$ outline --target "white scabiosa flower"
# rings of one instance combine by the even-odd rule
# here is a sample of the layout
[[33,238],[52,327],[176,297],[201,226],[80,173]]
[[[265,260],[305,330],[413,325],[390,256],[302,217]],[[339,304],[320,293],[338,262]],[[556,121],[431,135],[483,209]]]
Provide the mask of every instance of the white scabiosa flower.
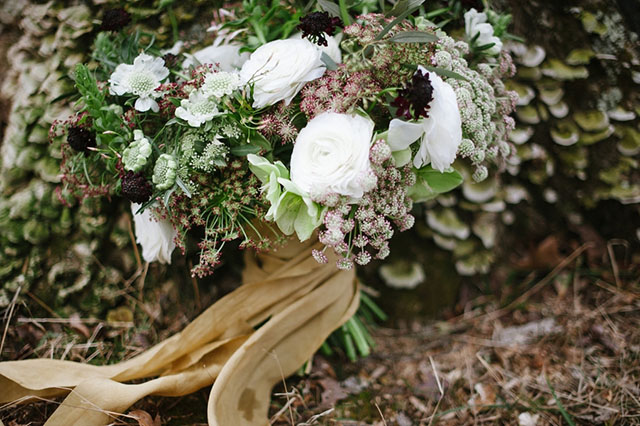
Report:
[[134,219],[136,242],[142,246],[142,255],[145,261],[150,262],[156,261],[167,264],[171,264],[171,255],[176,246],[174,240],[177,234],[177,232],[168,220],[158,220],[148,208],[139,214],[135,214],[140,209],[141,204],[132,203],[131,208]]
[[162,80],[168,77],[169,71],[164,65],[164,60],[143,53],[134,59],[133,65],[125,64],[119,64],[109,78],[109,87],[110,93],[119,96],[129,93],[139,97],[134,104],[135,109],[142,112],[148,111],[150,109],[155,112],[160,111],[157,102],[153,99],[161,95],[156,90],[161,84]]
[[204,82],[201,88],[202,93],[206,96],[220,98],[226,95],[230,95],[236,89],[241,86],[239,73],[229,72],[219,71],[221,72],[209,73],[205,76]]
[[372,171],[369,154],[373,134],[374,124],[370,119],[357,115],[351,115],[332,112],[325,112],[312,119],[300,132],[296,140],[291,157],[291,180],[301,191],[314,197],[320,197],[327,194],[334,193],[352,197],[356,199],[362,198],[364,193],[375,187],[376,179]]
[[401,151],[407,149],[414,141],[420,140],[420,146],[414,158],[413,163],[416,168],[420,168],[431,163],[433,168],[443,172],[454,162],[458,148],[462,140],[462,130],[460,113],[455,92],[451,86],[435,73],[429,72],[421,66],[417,67],[424,73],[428,73],[433,90],[433,99],[429,105],[429,117],[420,119],[416,122],[408,122],[397,119],[393,119],[389,125],[388,142],[393,151]]
[[190,94],[189,99],[183,99],[180,106],[176,109],[175,113],[176,117],[180,118],[188,122],[189,125],[193,127],[197,127],[221,114],[218,110],[216,101],[202,93],[199,89]]
[[137,172],[141,170],[147,163],[147,161],[152,151],[152,147],[150,141],[146,138],[141,130],[136,129],[134,132],[134,140],[124,151],[122,155],[122,160],[125,170]]
[[307,40],[285,39],[270,42],[258,48],[244,64],[240,72],[242,84],[253,84],[253,108],[260,108],[274,104],[282,100],[288,105],[295,96],[302,88],[305,83],[321,77],[327,69],[321,59],[322,52]]
[[491,24],[487,22],[487,16],[484,12],[480,13],[474,8],[467,11],[464,16],[465,20],[465,31],[467,40],[470,42],[475,38],[475,45],[480,46],[495,44],[490,48],[485,51],[491,55],[495,55],[499,54],[502,48],[502,42],[499,37],[494,36],[494,30]]

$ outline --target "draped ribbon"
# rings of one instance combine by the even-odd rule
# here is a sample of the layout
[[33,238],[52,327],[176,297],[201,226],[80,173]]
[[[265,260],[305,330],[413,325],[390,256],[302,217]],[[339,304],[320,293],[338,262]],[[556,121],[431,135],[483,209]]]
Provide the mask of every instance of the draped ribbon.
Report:
[[37,397],[47,398],[69,394],[48,420],[45,426],[92,425],[106,425],[140,399],[148,395],[181,396],[212,384],[207,410],[208,422],[211,426],[235,426],[266,425],[271,390],[274,385],[293,373],[314,354],[329,334],[354,314],[359,303],[358,290],[354,272],[337,270],[333,259],[327,264],[318,264],[311,256],[311,248],[319,248],[317,241],[302,243],[293,240],[279,250],[260,254],[247,253],[242,286],[217,301],[181,331],[134,358],[113,365],[97,366],[68,361],[40,359],[0,362],[0,402],[27,402]]

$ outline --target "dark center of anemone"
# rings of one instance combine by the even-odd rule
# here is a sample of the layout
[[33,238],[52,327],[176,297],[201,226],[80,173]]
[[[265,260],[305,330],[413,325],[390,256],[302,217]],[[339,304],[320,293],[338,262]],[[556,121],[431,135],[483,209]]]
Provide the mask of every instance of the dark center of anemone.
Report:
[[129,171],[123,175],[121,181],[122,193],[126,198],[135,203],[143,203],[149,200],[152,194],[152,185],[144,176],[141,172],[135,172]]
[[88,129],[83,127],[77,126],[70,126],[67,130],[67,140],[69,144],[74,150],[82,152],[87,152],[89,147],[95,147],[96,143],[95,134]]
[[334,17],[330,17],[327,12],[313,12],[301,18],[298,27],[298,29],[303,32],[302,37],[307,38],[311,41],[321,46],[327,46],[328,43],[324,34],[333,35],[337,26],[341,25],[341,21],[340,18]]
[[129,24],[131,21],[131,15],[122,8],[117,8],[113,9],[109,9],[105,11],[100,29],[102,31],[119,31]]
[[421,117],[428,118],[430,104],[433,99],[433,87],[430,81],[428,73],[417,70],[412,77],[411,81],[404,88],[400,90],[398,97],[390,104],[397,108],[396,116],[408,119],[412,118],[417,119]]

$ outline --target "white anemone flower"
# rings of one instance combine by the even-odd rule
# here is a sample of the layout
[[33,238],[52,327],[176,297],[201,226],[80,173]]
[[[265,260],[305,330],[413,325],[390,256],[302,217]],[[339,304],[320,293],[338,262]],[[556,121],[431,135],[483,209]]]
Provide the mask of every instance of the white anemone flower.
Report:
[[137,111],[144,112],[150,109],[155,112],[160,111],[157,102],[153,99],[161,95],[156,90],[161,84],[162,80],[168,77],[169,71],[164,65],[164,60],[156,57],[143,53],[134,59],[133,65],[125,64],[119,64],[109,78],[110,93],[121,96],[126,93],[130,93],[138,97],[135,103],[134,107]]
[[461,118],[456,96],[453,88],[434,72],[429,72],[421,66],[417,68],[424,73],[428,73],[433,90],[433,99],[429,105],[429,117],[420,119],[416,122],[406,122],[395,118],[389,123],[388,142],[393,151],[401,151],[407,149],[414,141],[420,140],[420,146],[413,161],[414,167],[420,168],[431,163],[433,168],[443,172],[454,162],[458,148],[462,140],[462,133]]
[[132,202],[131,208],[134,219],[135,228],[136,242],[142,246],[142,256],[146,262],[157,262],[171,264],[171,255],[176,246],[174,240],[177,234],[177,232],[169,221],[158,219],[154,216],[149,208],[138,214],[136,214],[141,205]]
[[190,94],[189,99],[183,99],[180,106],[176,109],[175,113],[176,117],[180,118],[188,122],[189,125],[193,127],[197,127],[221,114],[218,110],[216,101],[202,93],[199,89]]
[[226,95],[230,95],[234,90],[241,86],[241,83],[239,74],[235,72],[229,72],[219,71],[221,72],[209,73],[205,76],[204,82],[201,88],[202,92],[207,96],[212,97],[221,98]]

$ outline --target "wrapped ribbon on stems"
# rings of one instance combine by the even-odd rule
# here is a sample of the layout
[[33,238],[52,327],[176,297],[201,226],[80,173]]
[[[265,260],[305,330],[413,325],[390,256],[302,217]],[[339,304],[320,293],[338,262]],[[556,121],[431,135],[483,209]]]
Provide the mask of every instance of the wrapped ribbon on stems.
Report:
[[337,270],[333,263],[319,264],[310,256],[311,250],[321,245],[315,240],[301,243],[295,238],[278,250],[257,254],[247,252],[242,286],[213,304],[180,332],[133,358],[114,365],[96,366],[75,362],[48,359],[0,362],[0,403],[25,403],[39,399],[67,395],[58,408],[46,422],[46,426],[91,425],[106,425],[137,401],[149,395],[182,396],[212,384],[207,413],[209,426],[268,425],[267,417],[271,390],[274,385],[293,373],[311,357],[329,335],[355,313],[359,302],[359,293],[354,271]]

